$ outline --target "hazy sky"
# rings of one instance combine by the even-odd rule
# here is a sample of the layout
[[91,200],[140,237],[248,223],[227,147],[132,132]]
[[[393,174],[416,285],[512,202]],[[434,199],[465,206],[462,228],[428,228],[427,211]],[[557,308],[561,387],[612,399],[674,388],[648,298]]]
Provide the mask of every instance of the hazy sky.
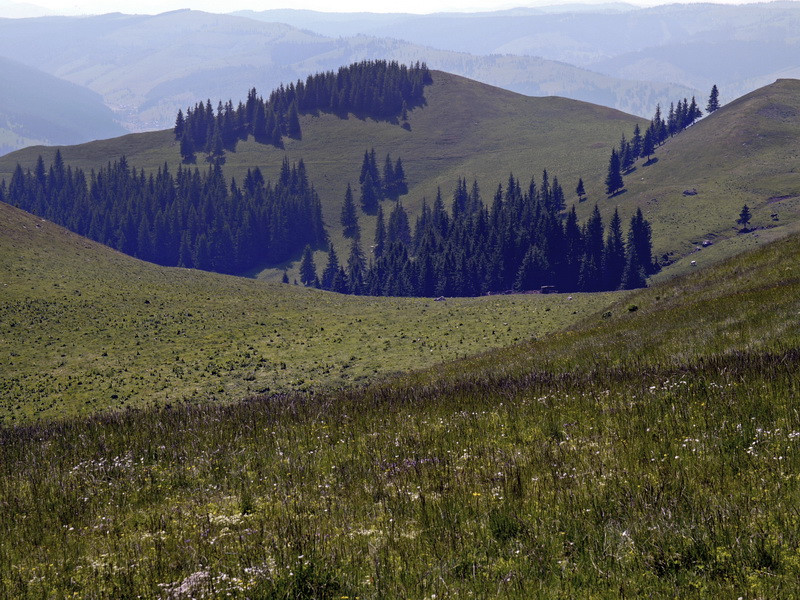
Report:
[[[98,14],[112,12],[137,13],[156,13],[183,8],[190,8],[212,12],[228,12],[244,9],[260,10],[280,8],[300,8],[324,11],[351,12],[397,12],[399,8],[403,12],[426,13],[441,11],[478,11],[503,9],[521,6],[530,6],[575,3],[594,4],[612,0],[509,0],[407,0],[401,5],[394,3],[378,3],[373,0],[339,0],[335,2],[328,0],[228,0],[222,2],[215,0],[27,0],[31,4],[37,5],[59,14]],[[668,3],[669,0],[629,0],[628,3],[646,6]],[[17,1],[22,3],[26,0],[0,0],[0,6]],[[729,0],[724,3],[744,3],[736,0]]]

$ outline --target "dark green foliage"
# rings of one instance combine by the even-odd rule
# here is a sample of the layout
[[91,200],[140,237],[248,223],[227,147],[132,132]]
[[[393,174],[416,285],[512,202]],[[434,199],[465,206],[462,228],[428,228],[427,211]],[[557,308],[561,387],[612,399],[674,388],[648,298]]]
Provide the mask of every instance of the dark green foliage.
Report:
[[[241,189],[233,180],[228,184],[218,163],[201,174],[200,170],[179,167],[174,176],[165,165],[149,177],[129,167],[124,157],[86,177],[82,170],[66,168],[58,153],[48,174],[40,158],[33,173],[18,168],[13,176],[7,202],[66,227],[75,232],[139,258],[167,266],[180,266],[229,273],[238,273],[252,268],[285,260],[308,244],[316,247],[325,244],[327,237],[323,225],[319,198],[308,180],[302,160],[292,168],[285,160],[279,181],[274,185],[265,181],[259,169],[248,171]],[[220,132],[214,132],[213,139],[220,140]]]
[[373,249],[373,254],[376,259],[381,257],[386,241],[386,232],[384,216],[382,208],[378,205],[377,213],[376,228]]
[[[334,288],[334,281],[339,273],[340,268],[337,255],[332,245],[329,252],[327,265],[323,271],[321,282],[322,289],[331,290]],[[305,252],[303,257],[305,260]],[[301,272],[302,270],[302,263],[301,265]]]
[[646,276],[654,272],[657,268],[652,259],[651,226],[643,217],[641,209],[637,209],[637,213],[631,219],[626,250],[626,261],[622,276],[621,288],[626,289],[632,289],[644,286],[646,282]]
[[576,189],[576,193],[578,197],[579,201],[581,201],[581,202],[585,200],[586,193],[584,185],[582,178],[579,178],[579,180]]
[[392,243],[399,242],[406,246],[411,246],[411,232],[407,214],[401,203],[398,202],[390,214],[386,232],[387,243]]
[[300,274],[301,282],[308,287],[317,285],[317,279],[316,266],[313,257],[313,251],[310,245],[306,245],[302,257],[300,267]]
[[751,212],[747,204],[743,205],[743,206],[739,215],[739,219],[737,220],[737,224],[741,225],[745,231],[751,219]]
[[621,219],[616,208],[614,214],[610,223],[605,246],[603,259],[604,289],[614,290],[619,288],[621,284],[622,276],[625,265],[625,248],[622,235]]
[[380,186],[380,179],[376,182],[370,172],[367,172],[363,182],[361,184],[361,189],[360,200],[363,211],[368,214],[374,214],[379,205],[381,187]]
[[[220,101],[215,115],[209,100],[188,108],[185,115],[180,110],[174,128],[175,140],[182,140],[187,136],[194,150],[203,149],[214,155],[218,146],[228,150],[235,150],[237,141],[252,135],[257,142],[282,147],[282,136],[301,140],[302,134],[299,115],[323,112],[345,115],[351,112],[363,117],[395,121],[411,108],[424,104],[423,87],[433,81],[425,63],[407,66],[381,60],[356,63],[340,68],[337,73],[330,71],[310,76],[304,82],[300,80],[272,91],[267,100],[259,96],[255,88],[249,91],[246,103],[234,108],[230,100],[223,105]],[[186,162],[193,162],[192,154],[183,152],[191,147],[181,142],[181,152]],[[218,131],[222,140],[219,144],[211,137]]]
[[349,256],[347,262],[346,281],[348,285],[348,292],[352,294],[361,294],[363,290],[364,276],[366,268],[366,260],[363,252],[361,248],[359,238],[353,238]]
[[562,205],[563,192],[556,177],[550,185],[546,170],[538,187],[533,180],[524,191],[512,174],[505,188],[500,185],[490,209],[483,204],[477,182],[469,190],[464,179],[459,180],[453,194],[452,216],[447,213],[439,191],[432,209],[424,202],[412,236],[403,206],[397,203],[390,216],[388,226],[384,223],[383,211],[379,207],[373,256],[375,260],[365,272],[363,293],[375,295],[422,296],[474,296],[511,290],[522,291],[537,290],[544,286],[553,286],[563,292],[608,290],[620,288],[626,257],[631,253],[634,270],[627,284],[644,285],[644,278],[654,270],[651,257],[650,225],[639,212],[632,222],[633,233],[629,233],[629,252],[623,243],[619,216],[615,215],[606,243],[603,223],[598,207],[582,229],[578,224],[574,206],[562,225],[562,212],[554,208]]
[[649,162],[651,156],[655,150],[655,144],[654,137],[652,129],[648,128],[645,133],[642,146],[641,157],[646,157]]
[[619,155],[614,148],[610,157],[607,175],[605,182],[607,194],[612,195],[621,190],[624,186],[624,184],[621,172],[621,163]]
[[352,189],[349,182],[345,194],[345,198],[341,214],[341,224],[343,228],[343,233],[346,238],[360,238],[360,226],[359,228],[357,209],[353,197]]
[[707,105],[706,110],[709,114],[716,111],[720,108],[719,97],[719,91],[715,83],[712,87]]

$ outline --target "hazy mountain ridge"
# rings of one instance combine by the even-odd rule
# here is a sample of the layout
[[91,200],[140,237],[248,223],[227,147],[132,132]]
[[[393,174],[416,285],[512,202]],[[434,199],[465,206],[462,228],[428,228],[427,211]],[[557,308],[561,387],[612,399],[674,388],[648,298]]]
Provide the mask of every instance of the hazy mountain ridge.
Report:
[[384,58],[404,61],[425,61],[432,67],[459,74],[524,93],[536,95],[561,95],[649,115],[657,102],[694,93],[693,89],[669,84],[652,84],[616,79],[564,64],[532,57],[480,56],[425,47],[394,39],[363,36],[334,39],[278,23],[267,23],[239,17],[190,11],[177,11],[154,16],[112,14],[93,17],[51,17],[39,19],[0,20],[0,55],[4,54],[100,93],[129,130],[140,131],[171,126],[177,110],[206,97],[213,101],[242,97],[253,86],[263,92],[320,70],[327,70],[364,59]]
[[87,89],[12,60],[0,56],[0,78],[4,82],[0,89],[0,155],[32,143],[65,144],[74,144],[100,138],[114,137],[124,133],[124,129],[115,121],[112,113],[97,94]]
[[[684,4],[665,5],[651,8],[621,7],[615,12],[606,8],[572,10],[564,6],[559,12],[549,13],[545,10],[501,11],[482,13],[439,13],[427,15],[396,14],[335,14],[289,10],[236,13],[266,20],[276,20],[331,36],[361,34],[381,37],[388,36],[441,49],[482,55],[511,54],[562,61],[620,78],[675,83],[706,91],[714,83],[723,85],[728,98],[733,98],[774,80],[773,74],[780,69],[800,67],[800,44],[795,33],[800,27],[800,2],[774,2],[748,5]],[[743,63],[751,66],[748,72],[742,73]]]

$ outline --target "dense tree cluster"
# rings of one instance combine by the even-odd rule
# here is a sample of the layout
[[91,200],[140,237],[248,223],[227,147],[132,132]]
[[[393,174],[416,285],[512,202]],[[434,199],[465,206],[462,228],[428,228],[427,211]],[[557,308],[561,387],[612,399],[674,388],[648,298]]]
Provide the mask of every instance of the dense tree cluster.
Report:
[[373,147],[369,152],[365,150],[359,180],[361,191],[360,200],[364,213],[375,214],[380,200],[389,198],[396,199],[401,195],[407,193],[408,189],[402,160],[398,157],[397,161],[393,163],[388,153],[384,162],[382,175],[377,164],[375,151]]
[[266,182],[258,168],[248,172],[241,188],[233,180],[227,182],[219,165],[209,166],[208,171],[179,167],[174,176],[165,166],[149,176],[130,168],[124,157],[87,176],[80,170],[65,166],[58,152],[48,171],[40,157],[33,172],[17,167],[4,194],[5,201],[68,228],[74,232],[110,246],[132,256],[167,266],[180,266],[231,273],[285,260],[307,245],[324,246],[326,239],[319,198],[309,181],[302,161],[292,167],[285,159],[277,183]]
[[299,139],[302,135],[299,114],[322,112],[344,115],[348,113],[379,119],[406,119],[407,110],[424,103],[424,86],[432,82],[431,75],[425,63],[408,66],[397,63],[378,60],[356,63],[338,70],[309,75],[305,82],[300,80],[272,91],[267,100],[261,97],[254,88],[249,91],[246,102],[234,107],[232,102],[219,103],[215,112],[209,99],[178,113],[174,129],[175,138],[180,141],[182,155],[187,162],[193,162],[197,152],[206,153],[211,160],[221,160],[225,150],[234,151],[238,140],[243,140],[252,135],[256,141],[281,147],[283,137]]
[[[513,290],[518,291],[536,290],[552,285],[560,291],[596,291],[645,286],[645,277],[656,269],[652,259],[650,225],[639,210],[631,221],[626,240],[623,236],[621,219],[615,211],[607,232],[597,206],[584,226],[579,225],[574,207],[564,218],[564,193],[556,178],[551,183],[546,170],[538,186],[533,180],[524,188],[511,174],[505,188],[499,186],[490,208],[483,203],[477,183],[469,187],[465,180],[458,181],[449,213],[439,192],[432,206],[425,203],[412,231],[403,203],[395,203],[387,219],[379,206],[372,260],[368,264],[358,238],[354,236],[346,264],[340,264],[335,253],[331,253],[319,284],[326,289],[355,294],[401,296],[472,296]],[[309,248],[303,266],[304,282],[315,286],[318,280]]]
[[606,180],[606,193],[612,196],[624,188],[623,174],[630,172],[638,158],[646,158],[649,162],[657,147],[662,144],[670,137],[679,133],[691,125],[703,115],[694,97],[689,102],[686,98],[676,104],[671,103],[667,119],[663,118],[660,106],[657,106],[655,114],[643,136],[638,123],[635,127],[633,137],[629,140],[623,135],[619,147],[612,149]]

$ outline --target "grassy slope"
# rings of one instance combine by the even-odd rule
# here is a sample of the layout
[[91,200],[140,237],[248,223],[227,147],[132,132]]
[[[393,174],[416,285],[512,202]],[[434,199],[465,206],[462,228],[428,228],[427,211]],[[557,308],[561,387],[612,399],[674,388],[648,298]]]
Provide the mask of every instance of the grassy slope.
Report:
[[0,591],[21,599],[64,590],[83,596],[159,596],[182,585],[193,595],[248,597],[393,597],[436,598],[711,597],[794,598],[800,593],[800,539],[796,507],[800,502],[800,419],[797,414],[800,289],[800,238],[794,236],[691,275],[629,295],[602,316],[592,316],[566,333],[392,380],[357,393],[263,399],[226,407],[150,411],[0,431]]
[[[796,231],[800,215],[800,80],[780,80],[774,84],[751,93],[729,104],[669,141],[655,152],[659,162],[645,167],[640,163],[636,171],[625,179],[628,192],[614,200],[622,210],[629,211],[636,205],[641,206],[647,218],[653,221],[655,254],[672,253],[686,258],[667,274],[689,270],[690,259],[701,265],[716,261],[742,250]],[[736,222],[741,208],[746,202],[754,212],[751,228],[761,229],[753,234],[740,235]],[[717,245],[695,252],[706,238]],[[697,189],[697,196],[684,196],[683,191]],[[777,212],[777,221],[770,216]]]
[[[599,198],[610,146],[640,119],[611,109],[560,98],[530,98],[448,74],[434,72],[434,84],[426,89],[427,106],[410,112],[411,132],[391,123],[354,119],[343,120],[329,115],[302,118],[303,140],[286,140],[286,151],[249,142],[239,144],[236,153],[228,153],[225,169],[240,182],[247,169],[258,165],[268,178],[276,178],[284,155],[294,162],[302,158],[323,201],[324,215],[339,256],[346,256],[350,246],[341,238],[339,220],[347,181],[357,185],[364,151],[374,146],[382,169],[386,153],[402,158],[411,191],[402,201],[413,212],[420,207],[423,196],[431,203],[439,185],[448,200],[459,176],[480,181],[485,202],[489,203],[499,182],[506,183],[510,171],[527,183],[532,174],[539,182],[543,168],[560,180],[570,196],[579,176],[585,179],[590,197]],[[174,169],[180,160],[178,146],[169,132],[153,132],[61,149],[66,162],[89,169],[125,154],[132,166],[154,169],[167,162]],[[55,153],[55,148],[34,147],[0,158],[0,178],[8,179],[16,163],[32,167],[40,153],[48,162]],[[374,217],[362,217],[363,239],[372,241]]]
[[[578,205],[579,217],[585,220],[597,200],[607,220],[618,206],[625,221],[639,206],[653,223],[654,251],[678,262],[660,275],[660,279],[691,270],[691,259],[701,265],[716,262],[741,251],[784,236],[800,228],[800,173],[797,162],[800,150],[800,80],[782,80],[739,99],[674,138],[657,150],[658,161],[646,167],[639,163],[636,170],[626,177],[627,192],[609,200],[603,192],[609,150],[624,131],[630,137],[636,119],[612,110],[557,98],[529,98],[447,74],[435,73],[435,84],[427,90],[428,106],[411,112],[411,133],[393,124],[331,117],[303,117],[304,140],[287,142],[286,152],[248,142],[240,144],[237,152],[228,155],[227,170],[239,179],[247,168],[258,165],[273,178],[285,154],[292,160],[304,159],[323,200],[325,218],[340,256],[349,250],[339,231],[339,215],[346,182],[356,182],[364,149],[375,146],[380,161],[387,152],[403,158],[411,189],[403,204],[414,213],[425,196],[430,201],[439,185],[448,198],[457,177],[478,178],[487,202],[499,181],[504,183],[510,170],[525,181],[532,173],[539,180],[543,167],[559,177],[570,197],[577,177],[584,177],[590,201]],[[168,132],[155,132],[61,149],[68,162],[89,168],[126,153],[132,164],[152,169],[165,162],[176,164],[178,148]],[[7,177],[17,161],[32,167],[39,152],[50,158],[56,149],[36,147],[0,158],[0,177]],[[739,235],[735,221],[744,202],[754,209],[754,232]],[[365,240],[371,240],[375,218],[361,217]],[[700,243],[707,238],[716,244],[697,253]],[[276,280],[281,271],[265,271],[264,276]],[[683,196],[683,190],[697,189],[697,196]]]
[[6,205],[0,205],[0,363],[0,422],[17,422],[186,400],[234,400],[258,391],[286,391],[364,383],[381,374],[412,369],[551,332],[607,304],[615,295],[575,295],[572,300],[554,296],[522,296],[434,301],[427,299],[358,298],[189,270],[161,268],[129,258]]

